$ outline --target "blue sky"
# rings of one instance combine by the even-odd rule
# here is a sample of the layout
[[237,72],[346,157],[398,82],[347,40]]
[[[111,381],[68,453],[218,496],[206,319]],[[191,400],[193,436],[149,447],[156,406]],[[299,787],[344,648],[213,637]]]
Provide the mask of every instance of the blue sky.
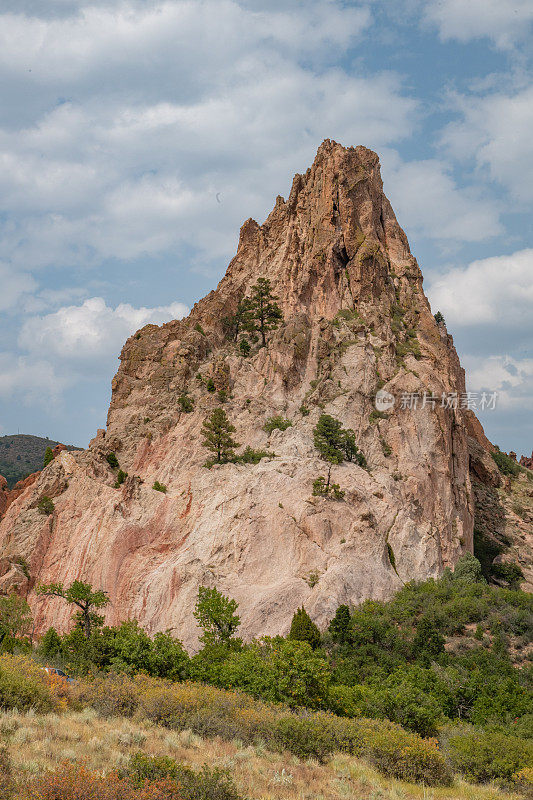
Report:
[[139,326],[180,316],[218,282],[235,250],[240,225],[249,215],[263,222],[279,193],[287,196],[294,173],[306,170],[324,137],[349,145],[363,144],[379,152],[386,191],[422,268],[432,308],[442,310],[456,342],[471,391],[499,391],[498,409],[479,414],[491,439],[505,449],[529,454],[533,448],[533,248],[531,218],[533,206],[533,89],[530,60],[533,5],[530,0],[370,0],[366,2],[209,0],[1,0],[0,19],[0,434],[26,432],[84,445],[105,422],[111,384],[122,342]]

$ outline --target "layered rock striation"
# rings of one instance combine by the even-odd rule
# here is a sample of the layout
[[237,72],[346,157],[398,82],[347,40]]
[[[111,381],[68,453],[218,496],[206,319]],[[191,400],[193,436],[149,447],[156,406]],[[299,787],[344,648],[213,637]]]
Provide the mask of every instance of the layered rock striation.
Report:
[[[105,431],[100,431],[85,452],[62,452],[10,506],[0,524],[1,586],[28,592],[40,631],[50,625],[65,629],[70,614],[64,603],[35,596],[35,583],[80,578],[110,592],[109,623],[135,616],[149,632],[169,628],[194,648],[198,633],[192,613],[199,584],[215,586],[239,601],[243,636],[286,633],[294,610],[303,603],[315,621],[324,627],[339,604],[389,596],[406,581],[438,575],[472,547],[473,505],[469,468],[476,439],[475,424],[459,406],[465,378],[450,336],[434,319],[422,288],[422,275],[382,187],[378,156],[364,147],[347,148],[326,139],[307,173],[295,176],[288,199],[279,198],[263,226],[250,219],[241,228],[238,250],[219,286],[196,305],[185,320],[143,327],[124,344]],[[223,324],[261,276],[269,279],[284,317],[264,348],[253,342],[250,356],[244,357]],[[322,412],[332,415],[354,431],[369,468],[346,462],[332,468],[332,476],[345,492],[343,500],[312,496],[312,482],[327,469],[313,445],[313,428]],[[221,404],[234,425],[238,443],[276,453],[256,464],[227,464],[207,469],[200,426],[208,413]],[[292,421],[290,428],[265,433],[265,421],[276,414]],[[393,408],[377,412],[374,400],[380,389],[396,398]],[[112,451],[128,476],[121,485],[105,457]],[[54,514],[43,517],[37,506],[43,495],[54,498]],[[183,411],[179,398],[186,394],[194,410]],[[29,579],[19,568],[20,559],[28,565]],[[152,489],[155,480],[166,487],[166,493]]]

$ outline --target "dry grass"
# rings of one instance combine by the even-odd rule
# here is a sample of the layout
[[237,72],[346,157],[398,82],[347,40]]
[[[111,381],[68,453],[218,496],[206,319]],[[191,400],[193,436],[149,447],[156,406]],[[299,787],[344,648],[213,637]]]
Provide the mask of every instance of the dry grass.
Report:
[[289,754],[274,754],[261,747],[243,747],[241,743],[202,739],[188,731],[174,732],[149,722],[122,718],[101,719],[91,708],[78,713],[67,712],[60,715],[8,712],[0,713],[0,736],[7,747],[17,776],[32,775],[57,768],[65,760],[82,763],[90,769],[103,774],[126,763],[130,755],[141,750],[149,755],[167,755],[189,766],[198,767],[205,763],[229,769],[242,795],[257,800],[509,800],[517,797],[491,787],[471,786],[459,780],[454,787],[430,789],[384,778],[371,768],[350,756],[338,754],[323,766],[313,761],[301,761]]

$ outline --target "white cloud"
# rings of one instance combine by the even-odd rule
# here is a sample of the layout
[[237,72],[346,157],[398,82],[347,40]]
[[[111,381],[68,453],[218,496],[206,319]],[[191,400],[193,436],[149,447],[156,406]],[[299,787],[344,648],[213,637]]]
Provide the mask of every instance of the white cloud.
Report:
[[463,119],[447,126],[442,135],[442,145],[455,157],[461,159],[474,159],[480,169],[486,169],[492,179],[498,181],[519,201],[533,202],[533,138],[531,134],[533,127],[533,85],[508,94],[497,92],[478,97],[472,95],[456,97],[456,102]]
[[348,144],[363,143],[376,147],[407,136],[413,128],[417,104],[402,95],[400,80],[388,73],[366,78],[351,77],[339,70],[326,70],[319,76],[294,64],[280,71],[273,67],[233,78],[233,84],[215,97],[200,98],[185,104],[169,102],[131,106],[112,103],[63,104],[45,115],[36,126],[14,132],[0,129],[0,190],[12,217],[0,226],[4,252],[14,264],[32,267],[98,264],[105,258],[128,259],[175,250],[184,243],[202,251],[207,259],[231,256],[239,226],[249,214],[264,218],[281,186],[290,186],[291,172],[308,167],[322,138],[331,137]]
[[499,220],[499,210],[492,200],[482,197],[479,190],[473,187],[458,187],[450,173],[450,168],[445,162],[434,159],[421,161],[401,162],[396,155],[389,152],[382,159],[385,188],[402,226],[436,240],[451,240],[469,242],[481,241],[499,234],[502,230]]
[[533,402],[533,358],[516,358],[509,355],[497,355],[484,357],[466,355],[461,359],[466,370],[468,390],[476,392],[498,392],[497,405],[499,410],[519,411],[529,411]]
[[424,4],[424,16],[426,21],[437,27],[442,40],[454,39],[464,43],[474,39],[486,37],[492,40],[496,47],[506,50],[511,49],[516,43],[526,39],[533,19],[533,6],[530,0],[431,0]]
[[430,282],[428,293],[433,309],[439,309],[444,315],[448,323],[458,326],[474,326],[493,323],[497,323],[500,329],[504,327],[531,330],[532,322],[531,310],[533,302],[533,249],[525,249],[506,256],[500,256],[474,261],[465,268],[454,268]]
[[62,393],[72,381],[66,376],[59,375],[51,362],[39,357],[18,356],[8,352],[0,352],[0,398],[7,399],[15,397],[26,405],[34,404],[41,405],[45,399],[56,403],[60,400]]
[[35,290],[37,285],[31,275],[21,271],[15,272],[11,266],[0,262],[0,284],[1,288],[0,295],[0,311],[11,310],[20,302],[21,298]]
[[326,56],[329,46],[345,49],[370,24],[370,12],[365,8],[348,8],[336,3],[309,2],[304,14],[299,11],[285,10],[253,11],[233,0],[165,0],[145,5],[125,1],[113,7],[88,3],[73,16],[46,18],[5,12],[0,30],[0,63],[13,72],[26,74],[31,67],[34,80],[43,83],[53,80],[65,85],[93,74],[125,69],[129,72],[143,69],[149,73],[165,64],[186,75],[194,75],[194,65],[201,61],[211,66],[228,62],[228,55],[233,54],[238,58],[266,46],[275,52],[291,49],[293,53],[314,58]]
[[64,307],[51,314],[27,320],[23,326],[19,338],[20,347],[32,353],[45,353],[54,363],[70,365],[81,370],[87,362],[98,365],[101,370],[107,371],[110,359],[115,359],[125,340],[137,329],[149,323],[161,324],[172,319],[180,318],[188,312],[188,308],[178,301],[165,306],[150,308],[135,308],[128,304],[121,304],[114,308],[109,307],[101,297],[94,297],[85,301],[82,305]]

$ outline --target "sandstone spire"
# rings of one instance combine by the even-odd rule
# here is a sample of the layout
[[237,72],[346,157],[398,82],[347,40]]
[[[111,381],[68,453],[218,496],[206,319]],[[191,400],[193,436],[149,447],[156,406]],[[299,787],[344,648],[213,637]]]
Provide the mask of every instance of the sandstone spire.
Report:
[[[192,610],[198,585],[215,585],[239,601],[244,635],[286,633],[294,610],[303,604],[319,626],[331,619],[339,603],[355,603],[366,597],[385,598],[409,579],[437,575],[472,546],[473,510],[468,464],[466,419],[461,409],[440,400],[464,392],[464,377],[450,336],[436,324],[423,292],[421,272],[382,188],[378,156],[364,147],[347,148],[326,139],[305,175],[295,175],[288,199],[279,198],[264,225],[249,219],[242,225],[237,253],[216,290],[197,303],[187,319],[144,328],[125,342],[106,426],[83,453],[61,453],[10,507],[0,526],[5,588],[28,581],[15,566],[20,556],[30,565],[30,582],[81,578],[110,593],[109,621],[135,617],[150,631],[171,628],[193,647],[197,636]],[[313,445],[312,428],[325,411],[353,430],[370,469],[346,462],[335,469],[335,478],[346,492],[343,501],[311,496],[312,481],[325,470]],[[248,358],[226,334],[224,323],[260,276],[269,278],[283,313],[283,322],[263,349],[254,343]],[[277,454],[256,464],[228,464],[207,469],[199,431],[206,415],[222,402],[240,443]],[[29,594],[41,628],[67,625],[68,612],[61,606]],[[396,397],[396,405],[386,413],[375,410],[374,398],[380,388]],[[112,451],[129,478],[115,488],[116,478],[105,458]],[[266,434],[264,421],[277,414],[291,420],[292,426]],[[54,498],[54,515],[44,519],[35,506],[44,494]],[[167,487],[166,494],[152,489],[155,480]],[[400,400],[402,396],[417,399],[415,408]],[[184,395],[194,410],[184,411]]]

